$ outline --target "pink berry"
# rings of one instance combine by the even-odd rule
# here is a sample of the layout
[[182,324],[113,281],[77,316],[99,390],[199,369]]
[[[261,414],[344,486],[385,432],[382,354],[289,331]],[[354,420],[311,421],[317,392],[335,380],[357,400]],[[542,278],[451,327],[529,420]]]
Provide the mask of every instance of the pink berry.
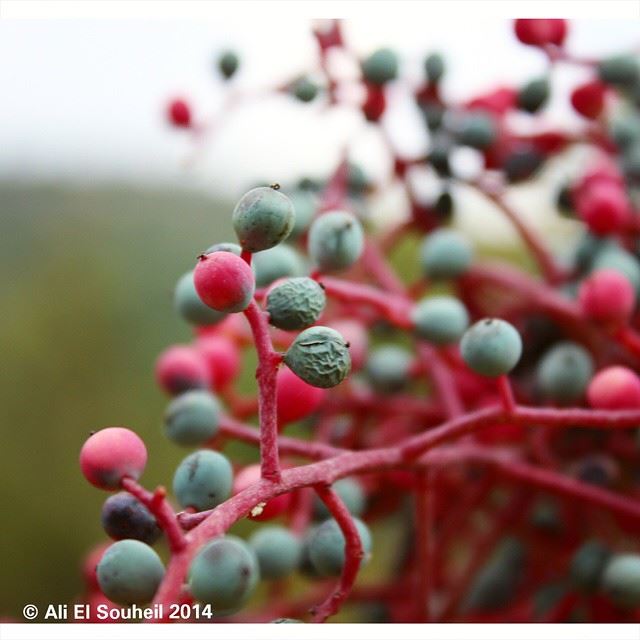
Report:
[[325,396],[325,390],[309,385],[292,372],[288,367],[283,366],[277,373],[277,401],[278,423],[280,427],[289,423],[297,421],[310,415],[319,407]]
[[599,235],[605,235],[622,230],[628,223],[631,217],[628,203],[624,192],[618,185],[611,181],[600,180],[593,182],[587,187],[578,191],[575,199],[576,207],[580,216],[594,234]]
[[631,370],[622,366],[611,366],[600,371],[591,381],[587,390],[588,403],[594,408],[611,410],[622,409],[635,409],[640,408],[640,378]]
[[[283,494],[269,500],[263,507],[257,507],[248,516],[251,520],[260,521],[269,520],[279,516],[289,509],[291,502],[291,494]],[[260,480],[261,472],[259,464],[253,464],[246,467],[236,474],[233,487],[233,491],[234,495],[240,492]]]
[[235,344],[230,340],[222,336],[212,335],[207,335],[197,339],[196,344],[196,349],[203,357],[208,367],[210,376],[214,390],[220,390],[227,386],[239,374],[241,367],[241,363],[240,354]]
[[334,322],[330,322],[329,326],[339,332],[349,345],[349,351],[351,359],[351,369],[354,371],[361,369],[364,365],[368,357],[369,338],[365,326],[357,320],[345,319],[341,319]]
[[175,99],[168,104],[167,111],[167,116],[170,123],[177,127],[187,128],[191,126],[191,111],[187,102],[181,99]]
[[635,305],[635,293],[633,287],[627,278],[619,272],[611,269],[602,269],[591,274],[581,285],[579,291],[579,303],[586,317],[597,322],[614,324],[626,323],[631,316]]
[[176,345],[168,348],[161,353],[156,362],[155,373],[158,384],[164,391],[172,395],[176,395],[191,389],[206,388],[210,386],[211,379],[208,365],[204,356],[193,347],[181,345]]
[[517,19],[515,22],[515,33],[518,40],[524,44],[535,46],[543,46],[549,44],[554,44],[561,47],[566,37],[567,31],[567,21],[563,19]]
[[226,251],[217,251],[210,254],[205,254],[201,256],[194,272],[194,282],[197,293],[205,304],[218,311],[229,313],[242,311],[247,308],[253,297],[255,289],[255,280],[251,267],[241,258],[233,253]]
[[83,475],[90,483],[99,488],[107,490],[114,490],[118,489],[123,478],[130,477],[137,480],[144,470],[147,459],[147,452],[144,443],[139,436],[129,429],[120,427],[111,427],[99,431],[90,436],[83,446],[80,452],[80,464]]
[[604,107],[605,94],[606,86],[598,81],[592,81],[580,86],[573,90],[571,97],[571,104],[578,113],[586,118],[593,119],[597,118],[601,113]]

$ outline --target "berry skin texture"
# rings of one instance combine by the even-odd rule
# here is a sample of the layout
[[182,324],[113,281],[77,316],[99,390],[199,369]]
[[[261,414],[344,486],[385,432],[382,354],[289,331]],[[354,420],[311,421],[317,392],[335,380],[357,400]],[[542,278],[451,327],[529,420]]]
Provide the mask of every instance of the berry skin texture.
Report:
[[316,281],[306,277],[291,278],[283,282],[275,282],[266,294],[266,309],[269,314],[269,321],[273,326],[288,331],[299,330],[307,327],[316,322],[325,308],[326,296],[323,289]]
[[560,403],[567,403],[578,401],[583,397],[593,373],[593,361],[588,351],[581,346],[571,342],[561,342],[546,352],[539,362],[536,373],[538,387],[544,397]]
[[471,265],[473,258],[473,251],[470,243],[463,235],[456,231],[447,229],[442,229],[429,234],[422,243],[420,255],[423,271],[428,278],[439,279],[457,278],[465,273]]
[[223,77],[227,80],[234,76],[239,66],[240,62],[238,55],[232,51],[224,51],[218,60],[218,68]]
[[[323,576],[339,576],[343,568],[345,560],[345,542],[343,534],[337,522],[333,518],[323,522],[316,530],[309,542],[309,558],[316,571]],[[367,526],[360,520],[354,517],[354,522],[357,528],[363,550],[365,555],[361,561],[361,566],[367,562],[370,556],[372,545],[371,535]]]
[[460,344],[460,349],[462,357],[468,366],[478,374],[489,377],[497,377],[509,373],[517,364],[522,353],[522,341],[519,333],[512,325],[505,321],[493,318],[489,318],[478,321],[465,332]]
[[[261,522],[270,520],[279,516],[286,512],[289,508],[291,504],[291,494],[282,494],[271,499],[258,509],[254,509],[247,517],[252,520]],[[253,464],[246,467],[239,471],[234,480],[233,491],[234,495],[244,490],[261,479],[261,470],[259,464]]]
[[280,526],[267,526],[259,529],[250,537],[248,543],[256,555],[259,566],[261,578],[267,580],[276,580],[286,577],[295,571],[301,558],[302,546],[301,540],[284,527]]
[[210,379],[214,390],[222,390],[232,381],[237,377],[240,372],[241,366],[241,358],[237,347],[232,341],[222,336],[210,335],[199,337],[194,346],[204,359],[208,368]]
[[[333,483],[332,488],[342,500],[349,511],[354,516],[361,516],[364,512],[366,508],[366,496],[362,486],[358,480],[351,478],[343,478]],[[323,502],[315,495],[313,506],[313,517],[319,520],[324,520],[332,516]]]
[[136,604],[140,605],[150,602],[153,598],[164,575],[164,567],[158,555],[152,548],[140,541],[127,539],[116,542],[106,550],[97,567],[97,577],[100,588],[104,595],[117,604],[126,605]]
[[311,225],[308,238],[308,250],[311,257],[321,271],[326,272],[343,270],[353,265],[360,257],[364,248],[364,234],[361,224],[353,214],[345,211],[332,211],[320,215]]
[[587,390],[587,398],[590,406],[596,409],[609,409],[613,410],[624,409],[635,409],[640,408],[640,379],[633,370],[621,366],[610,366],[598,372],[591,381]]
[[364,79],[368,82],[375,85],[383,85],[397,77],[399,65],[397,56],[394,51],[388,48],[381,48],[374,52],[363,61],[361,66]]
[[170,395],[176,395],[192,389],[208,388],[210,384],[210,374],[203,356],[190,346],[176,345],[168,348],[157,358],[155,369],[156,379],[160,387]]
[[454,297],[446,296],[435,296],[423,300],[416,305],[411,314],[411,319],[414,324],[416,333],[419,337],[437,345],[451,344],[459,341],[469,324],[469,316],[464,304]]
[[176,397],[168,406],[164,416],[164,425],[165,433],[171,441],[183,446],[201,445],[216,435],[219,427],[221,408],[219,403],[215,396],[206,390],[193,390]]
[[277,374],[277,384],[276,395],[278,424],[280,427],[307,417],[315,412],[323,402],[326,393],[323,389],[310,385],[300,378],[287,367],[281,367]]
[[264,287],[269,285],[279,279],[289,277],[300,277],[306,275],[307,269],[305,261],[301,254],[292,247],[285,245],[279,245],[271,249],[254,254],[252,262],[255,272],[256,285],[259,287]]
[[604,570],[611,556],[611,552],[606,547],[596,540],[590,540],[581,545],[573,556],[570,566],[570,575],[572,583],[581,591],[585,593],[593,593],[599,588]]
[[241,247],[245,250],[254,253],[266,250],[274,247],[287,238],[293,229],[295,222],[295,213],[291,202],[288,197],[271,187],[258,187],[247,192],[238,202],[233,212],[232,222]]
[[80,452],[80,466],[83,474],[90,483],[98,488],[111,491],[118,489],[123,478],[128,477],[137,480],[143,473],[147,460],[147,451],[143,441],[137,434],[127,428],[117,427],[109,427],[96,432],[87,439]]
[[284,359],[285,364],[298,376],[310,385],[321,388],[330,388],[336,386],[345,379],[350,370],[351,364],[348,346],[342,336],[336,331],[330,328],[321,326],[314,326],[305,330],[298,335],[285,354]]
[[183,275],[178,282],[175,289],[174,298],[174,305],[178,313],[184,320],[190,324],[198,326],[206,326],[216,324],[225,318],[226,314],[217,311],[204,304],[197,293],[194,283],[194,277],[193,270]]
[[412,356],[406,349],[393,345],[379,346],[370,354],[365,369],[367,377],[375,391],[382,393],[393,393],[401,390],[409,383],[412,360]]
[[606,87],[600,81],[592,81],[580,86],[573,90],[570,99],[572,105],[576,112],[588,119],[595,119],[599,117],[604,107]]
[[176,470],[173,480],[173,491],[178,501],[183,508],[192,507],[199,511],[213,508],[228,498],[231,494],[233,482],[233,469],[227,458],[218,452],[206,450],[200,450],[189,455],[182,461]]
[[200,258],[194,272],[194,282],[196,290],[199,296],[206,305],[220,312],[229,313],[242,311],[247,308],[253,297],[255,290],[255,280],[252,269],[243,259],[228,251],[219,251],[209,254],[203,254]]
[[125,492],[108,497],[103,506],[101,514],[102,525],[106,533],[114,540],[131,539],[138,540],[151,546],[158,540],[162,533],[154,517],[142,503],[131,495]]
[[169,121],[173,126],[181,128],[188,128],[191,126],[192,122],[191,110],[187,102],[181,99],[175,99],[168,104],[167,111],[167,117]]
[[621,554],[613,557],[608,563],[604,571],[602,578],[602,584],[603,590],[611,599],[614,603],[623,608],[634,608],[640,605],[640,556],[633,554]]
[[240,538],[228,535],[213,540],[201,549],[192,562],[189,573],[189,588],[194,597],[201,602],[211,604],[216,615],[223,615],[235,612],[243,606],[253,592],[259,579],[259,568],[257,558],[251,548]]
[[331,323],[331,327],[340,333],[349,345],[349,349],[352,365],[352,371],[360,370],[365,364],[368,356],[369,342],[369,337],[365,327],[360,321],[349,319],[340,319]]
[[566,37],[567,31],[567,21],[563,19],[517,19],[515,22],[515,33],[518,40],[524,44],[534,46],[543,46],[547,44],[554,44],[558,46],[562,46]]
[[608,269],[594,271],[580,286],[578,297],[581,308],[586,317],[593,321],[614,326],[628,322],[633,312],[635,305],[635,292],[629,280],[619,272]]

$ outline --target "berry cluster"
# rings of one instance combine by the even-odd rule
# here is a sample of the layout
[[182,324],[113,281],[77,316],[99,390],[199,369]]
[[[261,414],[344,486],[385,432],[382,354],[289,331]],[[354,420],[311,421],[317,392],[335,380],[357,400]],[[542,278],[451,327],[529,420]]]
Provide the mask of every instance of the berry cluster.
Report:
[[[294,186],[262,185],[242,195],[231,216],[238,243],[220,242],[201,252],[192,270],[177,280],[175,311],[194,328],[192,344],[170,346],[156,361],[157,384],[171,397],[164,419],[166,436],[177,445],[192,448],[173,475],[174,510],[163,486],[150,493],[138,484],[148,456],[143,441],[128,428],[105,428],[88,437],[79,455],[82,472],[93,486],[116,493],[105,501],[101,521],[114,544],[96,549],[87,560],[88,600],[107,600],[113,607],[144,603],[203,603],[218,617],[279,622],[324,621],[349,603],[368,621],[638,621],[640,617],[640,509],[635,430],[640,423],[640,342],[637,298],[640,288],[638,187],[640,183],[640,64],[632,54],[598,61],[575,58],[564,47],[569,28],[565,20],[516,20],[516,38],[546,54],[550,72],[519,87],[500,87],[458,105],[444,99],[445,60],[438,53],[427,56],[419,85],[411,86],[394,51],[383,48],[360,60],[345,42],[339,21],[316,29],[321,74],[297,77],[277,88],[303,103],[321,102],[328,110],[355,95],[364,126],[378,128],[388,146],[394,181],[410,202],[408,218],[381,232],[368,217],[368,198],[386,185],[373,184],[345,152],[327,180],[304,179]],[[571,258],[556,256],[509,202],[508,185],[537,177],[548,162],[576,144],[586,146],[590,160],[558,192],[558,209],[577,220],[578,248]],[[458,188],[473,188],[496,206],[517,229],[538,270],[533,276],[506,262],[480,260],[472,241],[451,226]],[[395,149],[385,130],[391,86],[410,93],[429,133],[429,147],[421,157],[404,158]],[[559,62],[585,67],[591,78],[567,97],[584,124],[573,132],[550,128],[540,117],[552,90],[551,75]],[[235,464],[220,451],[233,439],[259,447],[260,464]],[[246,349],[257,352],[257,394],[244,395],[237,384]],[[401,246],[420,267],[420,278],[409,283],[385,260]],[[472,178],[459,174],[450,158],[459,146],[474,150],[483,168]],[[171,102],[167,112],[173,125],[202,133],[186,101]],[[336,49],[357,61],[357,77],[341,77],[332,62]],[[238,56],[228,51],[219,58],[218,71],[231,83],[241,67]],[[415,183],[426,175],[440,186],[433,200],[420,200]],[[228,533],[242,519],[252,520],[253,532],[245,539]],[[172,556],[166,566],[151,546],[163,537]],[[360,570],[373,558],[375,579],[356,582]],[[531,120],[525,134],[512,123],[517,111]],[[296,573],[308,586],[289,595],[287,588]],[[257,606],[259,583],[278,581]],[[360,93],[343,91],[345,83],[359,86]]]

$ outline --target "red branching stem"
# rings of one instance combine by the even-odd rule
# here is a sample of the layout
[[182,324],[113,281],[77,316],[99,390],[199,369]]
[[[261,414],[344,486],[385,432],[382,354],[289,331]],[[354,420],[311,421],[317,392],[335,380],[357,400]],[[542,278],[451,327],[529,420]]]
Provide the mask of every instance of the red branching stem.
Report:
[[433,471],[427,469],[418,472],[418,479],[415,498],[416,502],[415,514],[417,561],[416,569],[417,575],[417,599],[418,605],[417,614],[419,622],[429,622],[431,618],[431,611],[432,589],[435,574],[434,570],[433,541],[434,492]]
[[276,392],[277,370],[282,360],[282,356],[274,351],[269,334],[269,330],[265,316],[253,299],[244,313],[251,327],[254,339],[259,362],[256,375],[259,388],[259,410],[261,445],[261,470],[263,478],[276,482],[280,480],[280,466],[277,439],[277,413]]
[[154,516],[160,527],[165,533],[169,547],[172,553],[180,552],[186,545],[185,536],[179,524],[175,513],[171,506],[166,499],[166,490],[162,487],[158,487],[155,492],[151,493],[138,484],[133,478],[126,477],[121,481],[122,488],[140,501]]
[[624,326],[619,329],[616,335],[618,342],[636,357],[640,358],[640,335],[630,327]]
[[349,175],[349,165],[346,152],[343,153],[339,163],[334,173],[330,179],[321,195],[320,202],[316,211],[320,214],[335,209],[343,207],[345,202]]
[[448,417],[452,418],[461,415],[464,411],[464,407],[457,389],[455,385],[455,381],[445,361],[439,351],[426,343],[420,343],[418,347],[419,354],[426,365],[428,369],[436,390],[436,394],[440,399]]
[[379,246],[374,240],[368,239],[365,244],[364,250],[361,259],[361,264],[369,274],[383,289],[397,295],[406,295],[406,288],[382,256]]
[[516,409],[516,403],[510,381],[507,375],[502,375],[497,378],[497,384],[502,404],[505,411],[508,416],[514,414]]
[[348,509],[336,492],[327,485],[319,485],[315,487],[316,492],[340,527],[345,540],[345,561],[341,576],[335,590],[319,605],[313,609],[313,622],[323,622],[329,617],[337,613],[349,595],[357,576],[361,562],[365,555],[356,525]]

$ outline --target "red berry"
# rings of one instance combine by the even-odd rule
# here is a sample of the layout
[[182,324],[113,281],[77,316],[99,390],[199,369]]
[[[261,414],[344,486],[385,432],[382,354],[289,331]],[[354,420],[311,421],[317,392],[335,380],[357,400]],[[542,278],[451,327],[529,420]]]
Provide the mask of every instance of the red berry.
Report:
[[588,403],[594,408],[608,410],[627,409],[635,409],[640,408],[640,378],[631,370],[622,366],[611,366],[600,371],[591,381],[587,390]]
[[124,477],[130,477],[136,480],[140,477],[145,467],[147,459],[147,452],[144,443],[139,436],[129,429],[120,427],[111,427],[99,431],[90,436],[83,446],[80,452],[80,466],[83,474],[90,483],[99,488],[107,490],[115,490],[120,488],[120,483]]
[[158,384],[164,391],[172,395],[176,395],[191,389],[209,388],[211,381],[209,368],[203,355],[193,347],[181,345],[176,345],[168,348],[160,354],[156,362],[155,373]]
[[325,390],[309,385],[296,375],[287,367],[283,366],[277,373],[277,403],[278,423],[280,427],[292,422],[298,421],[312,414],[321,404],[325,396]]
[[251,267],[241,258],[233,253],[226,251],[218,251],[213,253],[201,256],[194,272],[194,283],[197,293],[205,304],[218,311],[229,313],[242,311],[247,308],[253,297],[255,289],[255,279]]
[[228,385],[239,373],[241,368],[241,361],[240,354],[235,344],[230,340],[222,336],[211,335],[207,335],[199,338],[196,342],[196,349],[204,358],[208,367],[213,389],[218,390],[222,389]]
[[518,40],[524,44],[535,46],[543,46],[549,44],[553,44],[561,47],[567,35],[567,21],[563,19],[517,19],[515,22],[515,33]]
[[464,105],[469,110],[479,109],[483,111],[487,111],[495,114],[501,116],[514,108],[516,104],[518,92],[514,89],[509,87],[500,87],[491,92],[474,98]]
[[598,81],[592,81],[580,86],[573,90],[571,97],[571,103],[575,110],[581,115],[587,118],[594,119],[600,115],[604,107],[605,95],[606,86]]
[[626,277],[618,271],[607,269],[602,269],[591,274],[581,285],[579,291],[579,302],[586,317],[597,322],[617,324],[627,322],[631,316],[635,305],[635,295],[634,288]]
[[577,190],[574,201],[579,215],[593,233],[597,235],[607,235],[621,230],[630,222],[631,216],[629,205],[624,190],[611,181],[599,180],[582,189]]
[[177,127],[187,128],[191,126],[191,113],[190,108],[187,102],[181,99],[175,99],[169,103],[167,110],[168,119],[171,124]]
[[[272,519],[279,516],[289,509],[291,502],[291,494],[282,494],[268,501],[264,506],[260,512],[259,507],[247,516],[254,521],[263,521]],[[236,494],[242,491],[259,480],[261,476],[260,464],[254,464],[246,467],[236,474],[233,487],[233,493]]]

